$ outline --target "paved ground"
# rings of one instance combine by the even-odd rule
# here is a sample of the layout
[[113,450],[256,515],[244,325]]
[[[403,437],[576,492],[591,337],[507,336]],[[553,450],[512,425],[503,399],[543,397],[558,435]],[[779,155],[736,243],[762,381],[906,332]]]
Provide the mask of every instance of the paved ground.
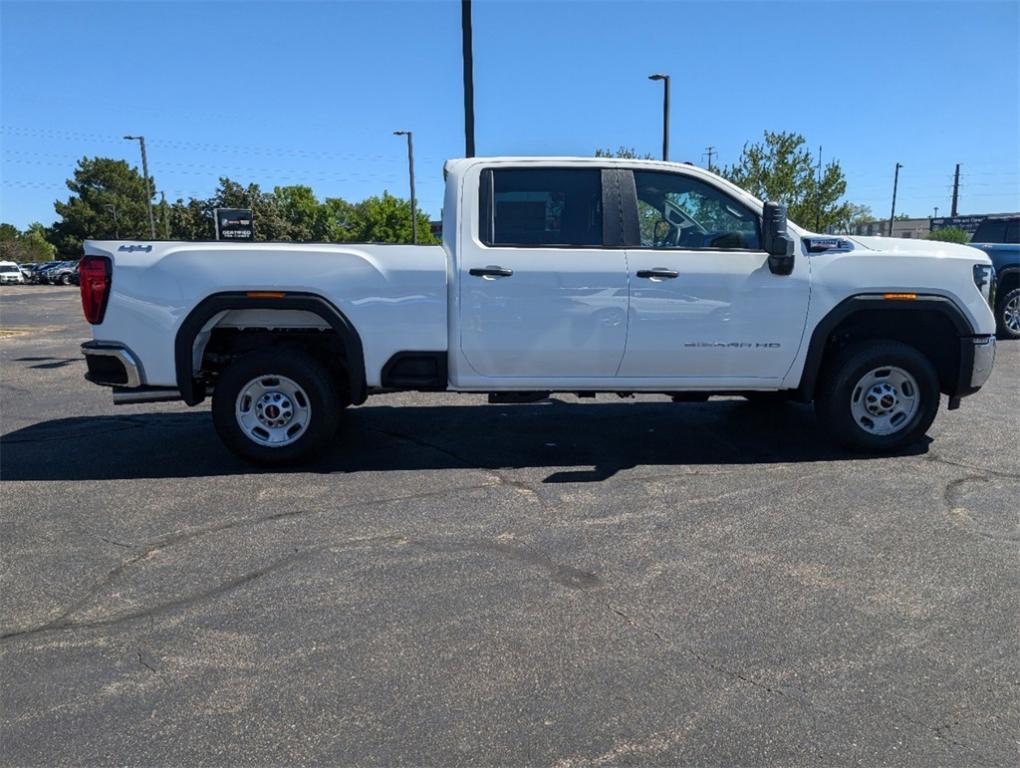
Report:
[[758,411],[739,400],[677,405],[655,398],[490,407],[474,396],[386,395],[353,410],[331,456],[308,471],[257,472],[224,452],[213,433],[207,410],[171,404],[112,407],[107,391],[84,383],[77,344],[87,336],[74,289],[24,287],[0,292],[2,571],[0,578],[0,759],[4,765],[543,765],[567,767],[629,765],[1016,765],[1020,710],[1019,345],[1003,345],[991,383],[958,411],[940,413],[928,442],[906,456],[870,460],[831,451],[802,405]]

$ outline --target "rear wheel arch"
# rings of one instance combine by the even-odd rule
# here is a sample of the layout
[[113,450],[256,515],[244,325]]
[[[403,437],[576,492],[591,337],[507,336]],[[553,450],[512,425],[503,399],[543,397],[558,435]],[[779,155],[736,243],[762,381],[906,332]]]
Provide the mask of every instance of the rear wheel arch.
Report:
[[941,389],[952,395],[965,388],[968,382],[961,381],[972,363],[973,345],[960,340],[975,333],[960,309],[950,299],[939,296],[920,296],[911,300],[886,299],[880,294],[868,294],[849,297],[838,304],[818,323],[812,333],[797,393],[798,399],[804,401],[813,400],[826,365],[848,346],[862,341],[879,340],[898,341],[912,346],[929,358],[937,370]]
[[183,400],[189,405],[199,404],[205,397],[205,387],[197,378],[194,357],[196,339],[208,326],[211,320],[232,310],[294,310],[313,314],[325,321],[343,352],[342,372],[347,395],[352,403],[361,404],[367,397],[363,347],[359,334],[347,317],[333,304],[319,295],[308,293],[287,293],[282,296],[251,295],[245,292],[225,292],[208,296],[193,308],[179,328],[175,337],[175,367],[178,386]]

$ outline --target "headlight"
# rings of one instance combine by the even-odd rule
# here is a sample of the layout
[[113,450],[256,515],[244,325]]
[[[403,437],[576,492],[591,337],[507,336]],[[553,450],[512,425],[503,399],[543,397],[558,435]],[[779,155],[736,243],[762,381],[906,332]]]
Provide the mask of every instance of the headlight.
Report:
[[974,283],[990,306],[993,300],[992,291],[995,280],[995,272],[994,267],[988,264],[975,264],[973,268],[973,275]]

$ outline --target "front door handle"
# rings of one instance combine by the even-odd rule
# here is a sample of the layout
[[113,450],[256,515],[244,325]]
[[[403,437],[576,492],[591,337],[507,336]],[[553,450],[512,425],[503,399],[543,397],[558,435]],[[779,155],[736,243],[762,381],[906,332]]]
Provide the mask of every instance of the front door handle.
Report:
[[676,278],[680,275],[677,271],[664,268],[656,268],[649,270],[640,270],[635,273],[638,278],[659,279],[671,279]]
[[468,273],[472,276],[481,277],[489,279],[499,277],[510,277],[514,274],[512,269],[499,266],[490,265],[483,268],[471,268]]

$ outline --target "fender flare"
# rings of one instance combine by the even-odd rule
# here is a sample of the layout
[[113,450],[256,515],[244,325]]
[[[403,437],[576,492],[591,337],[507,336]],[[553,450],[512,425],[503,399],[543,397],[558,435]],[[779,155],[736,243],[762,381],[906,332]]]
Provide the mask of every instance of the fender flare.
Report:
[[[958,336],[962,338],[974,335],[975,331],[957,305],[946,297],[931,295],[918,295],[914,300],[886,300],[882,294],[861,294],[848,297],[831,309],[813,329],[797,392],[797,399],[806,402],[813,399],[828,339],[839,324],[856,313],[875,310],[922,311],[934,311],[946,317],[952,324]],[[969,371],[973,364],[973,344],[961,344],[961,380],[964,371]],[[966,356],[969,352],[969,362]]]
[[210,295],[197,304],[189,313],[178,329],[174,345],[176,378],[181,397],[187,405],[192,406],[204,401],[205,392],[194,377],[192,355],[195,338],[210,318],[222,311],[237,309],[302,310],[318,315],[331,326],[343,343],[347,352],[347,370],[351,397],[354,404],[363,403],[367,396],[363,347],[360,337],[353,325],[339,309],[325,298],[312,293],[288,292],[281,296],[267,296],[262,290],[250,293],[244,292],[223,292]]

